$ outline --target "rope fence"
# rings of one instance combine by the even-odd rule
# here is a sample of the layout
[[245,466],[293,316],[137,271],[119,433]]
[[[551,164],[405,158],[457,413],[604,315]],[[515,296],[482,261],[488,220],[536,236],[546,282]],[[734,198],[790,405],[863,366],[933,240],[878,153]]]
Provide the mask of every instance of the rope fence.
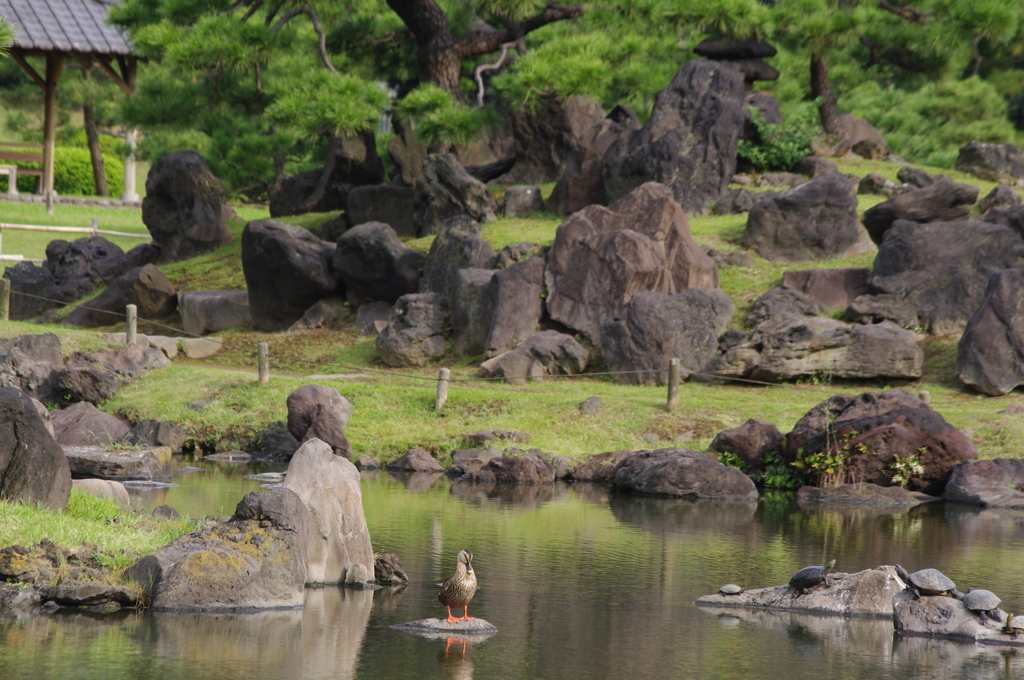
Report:
[[[127,305],[124,313],[89,306],[85,303],[67,304],[62,301],[22,292],[12,291],[10,279],[0,278],[0,320],[9,320],[10,297],[14,295],[109,315],[126,322],[126,345],[137,342],[137,326],[140,322],[181,335],[213,342],[256,358],[259,385],[268,385],[270,376],[270,360],[275,357],[269,353],[269,343],[259,342],[255,351],[250,348],[189,332],[152,320],[138,318],[136,305]],[[507,380],[504,376],[453,378],[450,368],[441,368],[437,377],[432,377],[337,363],[326,363],[292,357],[279,357],[288,361],[320,368],[341,369],[395,378],[433,382],[438,385],[434,411],[441,412],[447,400],[450,383],[491,382]],[[681,372],[681,364],[679,358],[670,358],[668,368],[656,371],[646,370],[607,371],[543,376],[544,380],[604,377],[623,375],[645,375],[667,373],[667,391],[666,408],[671,411],[678,407],[678,394]],[[812,386],[770,382],[732,376],[694,372],[689,372],[687,376],[759,386],[822,393],[834,396],[836,391]],[[917,396],[928,405],[964,403],[978,397],[938,401],[931,401],[928,390],[920,390]],[[1011,394],[997,396],[986,396],[985,400],[1000,400],[1020,396]]]

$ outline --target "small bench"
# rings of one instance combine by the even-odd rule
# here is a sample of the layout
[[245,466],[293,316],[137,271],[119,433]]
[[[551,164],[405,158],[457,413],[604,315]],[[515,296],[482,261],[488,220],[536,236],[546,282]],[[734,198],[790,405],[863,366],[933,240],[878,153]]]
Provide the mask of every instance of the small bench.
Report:
[[[43,169],[23,167],[17,163],[43,163],[43,145],[23,143],[0,143],[0,175],[7,175],[9,180],[7,193],[10,197],[18,195],[16,184],[18,174],[37,177],[37,194],[41,189]],[[39,149],[39,151],[29,151],[25,149]]]

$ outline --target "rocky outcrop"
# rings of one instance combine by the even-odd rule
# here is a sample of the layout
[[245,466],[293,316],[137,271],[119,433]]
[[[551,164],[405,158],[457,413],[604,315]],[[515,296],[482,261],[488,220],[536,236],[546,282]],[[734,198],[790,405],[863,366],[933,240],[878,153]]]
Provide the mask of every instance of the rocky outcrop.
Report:
[[751,248],[767,259],[792,262],[816,259],[829,259],[845,255],[858,242],[857,199],[853,187],[845,177],[836,173],[829,173],[760,201],[751,208],[747,221],[744,242],[745,247]]
[[80,401],[96,402],[113,397],[122,384],[132,381],[147,370],[170,366],[170,361],[161,350],[136,343],[123,346],[115,350],[96,350],[73,353],[58,372],[57,379],[59,401],[64,404]]
[[783,285],[803,293],[826,309],[842,309],[848,307],[853,300],[867,292],[870,270],[866,268],[832,268],[824,269],[789,270],[783,273]]
[[445,302],[451,302],[453,289],[456,284],[456,277],[459,270],[470,268],[489,268],[494,255],[492,246],[482,238],[479,223],[464,215],[449,219],[440,225],[425,262],[420,290],[425,293],[430,292],[439,294]]
[[658,182],[670,187],[675,199],[689,215],[700,213],[723,193],[735,172],[738,141],[743,132],[745,91],[743,75],[736,66],[728,63],[696,59],[684,63],[668,86],[657,94],[651,116],[641,129],[624,134],[614,141],[605,155],[602,165],[602,176],[607,199],[615,201],[647,182]]
[[861,295],[851,301],[842,318],[853,323],[868,324],[890,321],[905,329],[915,329],[919,323],[916,309],[912,304],[894,294],[886,294],[872,295]]
[[451,305],[452,311],[451,324],[455,355],[460,356],[480,355],[484,352],[494,316],[493,289],[493,280],[498,271],[478,268],[458,269],[452,292]]
[[245,290],[199,290],[193,291],[185,290],[178,293],[178,310],[181,317],[184,331],[189,334],[199,336],[236,326],[242,325],[250,322],[249,295]]
[[532,212],[539,212],[544,210],[544,204],[540,189],[536,186],[530,185],[515,185],[507,188],[504,195],[504,217],[523,217]]
[[689,499],[708,499],[757,501],[758,493],[751,479],[735,468],[729,467],[711,459],[702,453],[687,449],[667,448],[653,451],[645,451],[625,459],[615,468],[611,481],[612,487],[619,491],[655,495],[683,497]]
[[403,246],[393,228],[383,222],[370,222],[351,228],[339,238],[331,260],[332,268],[343,280],[347,301],[355,306],[370,302],[381,301],[393,304],[400,296],[418,292],[426,257],[422,252]]
[[665,186],[648,182],[608,207],[590,206],[571,216],[559,226],[551,249],[548,254],[545,276],[548,292],[546,307],[552,319],[586,335],[594,343],[600,342],[602,325],[621,316],[634,293],[641,290],[650,290],[671,295],[687,288],[712,289],[718,287],[718,272],[713,260],[703,252],[690,235],[688,220]]
[[1008,182],[1013,183],[1024,179],[1024,156],[1019,147],[1009,143],[997,144],[988,144],[977,141],[973,141],[959,148],[959,154],[955,165],[956,169],[995,182]]
[[233,236],[228,228],[223,225],[221,195],[224,188],[201,156],[195,151],[165,152],[150,169],[146,182],[146,194],[142,204],[142,219],[159,248],[161,260],[168,262],[191,258],[214,250],[232,240]]
[[757,192],[744,188],[732,189],[716,202],[711,209],[711,213],[716,215],[740,214],[749,212],[758,202],[768,199],[776,195],[774,191]]
[[442,296],[435,293],[420,293],[403,296],[397,300],[387,327],[381,331],[376,340],[376,348],[383,362],[391,367],[421,366],[444,355],[445,349],[445,339],[443,334],[445,326],[445,310]]
[[882,566],[853,573],[836,572],[829,575],[829,586],[822,584],[809,589],[806,595],[787,585],[747,590],[734,596],[717,593],[700,597],[695,603],[699,606],[730,607],[746,607],[849,616],[871,616],[885,618],[892,616],[894,599],[898,597],[904,586],[897,576],[892,566]]
[[76,478],[93,478],[120,481],[166,479],[170,477],[173,457],[171,448],[166,446],[110,450],[103,446],[76,446],[62,445],[72,475]]
[[51,413],[51,420],[55,439],[63,446],[103,446],[119,441],[130,432],[130,428],[119,419],[95,407],[92,403],[81,401]]
[[467,481],[524,484],[538,484],[553,483],[555,479],[555,468],[541,457],[534,454],[529,454],[522,456],[497,456],[491,459],[476,472],[472,472],[462,477]]
[[103,292],[84,306],[74,309],[61,323],[90,327],[118,325],[124,317],[126,304],[136,304],[138,317],[144,319],[157,319],[165,317],[173,312],[177,305],[177,297],[175,287],[165,275],[153,264],[148,264],[142,267],[134,269],[111,282]]
[[54,285],[54,278],[50,270],[44,266],[38,266],[32,262],[23,261],[6,268],[2,277],[10,282],[11,292],[9,307],[9,320],[22,320],[32,318],[42,313],[51,307],[51,303],[39,298],[50,297],[46,295],[48,289]]
[[745,320],[747,327],[756,327],[767,321],[785,316],[816,316],[825,310],[822,305],[809,298],[806,294],[788,286],[783,286],[770,289],[756,299],[752,304]]
[[492,281],[492,321],[485,345],[484,358],[490,358],[508,351],[527,340],[537,331],[544,309],[544,282],[546,259],[544,255],[538,254],[497,272]]
[[993,396],[1008,394],[1016,387],[1024,383],[1024,276],[1017,269],[1007,269],[992,274],[978,308],[971,316],[958,345],[956,370],[960,381],[978,391]]
[[381,185],[356,187],[348,194],[346,206],[347,217],[350,224],[356,226],[371,222],[379,222],[389,225],[399,237],[417,237],[415,214],[417,194],[413,188]]
[[387,469],[402,472],[417,472],[440,473],[443,469],[436,459],[423,449],[414,448],[409,450],[402,456],[388,463]]
[[288,430],[297,441],[304,443],[313,439],[317,439],[327,444],[336,455],[352,459],[352,447],[343,431],[351,416],[352,405],[335,389],[322,385],[310,384],[301,387],[291,393],[286,400],[288,412]]
[[926,225],[899,219],[887,232],[875,261],[869,284],[873,292],[893,294],[915,307],[920,323],[933,334],[960,332],[980,304],[991,274],[1004,269],[1024,269],[1024,242],[1018,234],[1009,228],[981,222],[933,222]]
[[801,456],[805,459],[826,450],[834,451],[839,441],[839,449],[845,453],[844,470],[848,479],[889,486],[896,459],[917,461],[923,469],[920,473],[909,474],[907,488],[935,495],[942,490],[954,467],[965,461],[977,459],[977,451],[964,434],[946,422],[941,415],[911,393],[901,389],[879,392],[866,392],[856,396],[839,394],[817,405],[796,423],[792,431],[786,435],[786,446],[782,454],[786,462],[792,462]]
[[49,431],[28,394],[14,387],[0,387],[0,499],[10,502],[40,503],[45,506],[62,511],[67,505],[71,488],[71,472],[62,450]]
[[[945,596],[922,596],[916,599],[912,591],[906,590],[893,597],[893,623],[897,635],[936,637],[1000,644],[1024,644],[1024,639],[1014,639],[1002,632],[1002,626],[994,622],[982,623],[977,613],[970,611],[961,600]],[[1007,613],[999,609],[999,620],[1005,622]]]
[[722,431],[713,440],[710,445],[710,450],[722,453],[729,453],[739,458],[746,467],[747,472],[763,471],[763,454],[773,451],[781,451],[785,441],[775,424],[753,417],[740,426]]
[[511,384],[519,384],[526,381],[543,380],[544,376],[557,375],[572,375],[580,373],[585,369],[590,353],[572,337],[552,330],[537,333],[513,349],[484,362],[481,366],[482,372],[491,377],[503,377]]
[[63,365],[60,340],[54,333],[19,335],[11,338],[0,338],[0,387],[15,387],[32,397],[42,400],[50,400],[55,397],[58,384],[58,373]]
[[347,580],[345,575],[360,569],[372,579],[373,569],[373,550],[362,506],[359,470],[348,460],[337,456],[331,446],[315,439],[308,439],[292,457],[282,489],[295,493],[308,510],[312,521],[312,531],[305,549],[306,583],[340,583]]
[[597,102],[587,97],[575,95],[564,100],[557,97],[548,97],[543,100],[538,111],[522,110],[514,113],[511,124],[513,130],[515,163],[511,171],[502,179],[506,182],[539,184],[556,181],[565,167],[573,165],[579,165],[591,140],[592,130],[606,115]]
[[714,356],[718,348],[718,337],[731,321],[735,308],[730,297],[719,289],[707,291],[688,289],[671,296],[651,291],[640,291],[632,296],[621,319],[605,324],[602,329],[601,343],[604,359],[610,371],[620,373],[612,377],[618,382],[632,384],[665,385],[668,380],[668,362],[670,358],[679,358],[681,375],[701,371]]
[[617,466],[624,460],[640,453],[640,451],[628,450],[605,452],[591,456],[570,470],[568,477],[576,481],[601,482],[610,482]]
[[272,219],[249,221],[242,234],[242,267],[249,295],[249,310],[253,326],[256,330],[267,331],[284,330],[300,319],[308,308],[319,300],[336,292],[339,288],[340,278],[330,265],[336,246],[320,240],[306,229]]
[[1008,186],[1002,185],[997,185],[977,203],[978,211],[983,214],[994,208],[1008,207],[1012,207],[1021,205],[1022,199],[1020,195]]
[[418,230],[421,235],[436,233],[443,222],[459,215],[465,215],[479,222],[492,222],[496,220],[497,202],[486,185],[469,175],[463,167],[451,153],[430,155],[416,184],[418,193],[416,215]]
[[954,469],[945,487],[944,496],[947,501],[984,507],[1000,507],[1024,509],[1024,492],[1018,489],[1024,488],[1024,459],[998,459],[964,462]]
[[952,222],[966,218],[978,197],[979,189],[971,185],[955,183],[945,177],[939,177],[924,187],[902,194],[869,209],[864,213],[863,222],[872,240],[877,244],[882,244],[884,235],[897,220],[907,220],[919,223],[940,222]]

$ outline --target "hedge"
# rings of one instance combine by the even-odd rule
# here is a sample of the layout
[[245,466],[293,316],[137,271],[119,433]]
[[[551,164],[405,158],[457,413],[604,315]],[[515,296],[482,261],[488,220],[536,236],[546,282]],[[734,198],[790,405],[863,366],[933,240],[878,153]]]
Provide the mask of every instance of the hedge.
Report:
[[[88,149],[76,147],[63,147],[59,146],[55,148],[54,187],[59,196],[94,196],[95,190],[91,159]],[[115,198],[123,192],[124,176],[124,165],[122,159],[116,155],[104,154],[104,167],[110,195]],[[33,193],[36,189],[37,177],[18,174],[18,191],[25,193]],[[8,181],[7,175],[0,175],[0,192],[6,192]],[[18,163],[19,167],[32,168],[40,168],[42,163]]]

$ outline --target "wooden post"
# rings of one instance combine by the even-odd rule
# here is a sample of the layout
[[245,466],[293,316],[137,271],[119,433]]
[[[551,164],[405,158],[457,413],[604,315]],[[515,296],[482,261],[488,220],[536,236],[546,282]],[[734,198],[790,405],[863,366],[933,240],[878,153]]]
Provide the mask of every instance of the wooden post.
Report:
[[64,56],[50,52],[46,57],[46,71],[44,88],[44,130],[43,175],[41,186],[42,191],[47,201],[47,213],[52,215],[51,193],[54,188],[55,127],[56,123],[56,114],[55,110],[57,86],[63,66]]
[[258,379],[260,385],[267,385],[269,381],[269,345],[265,342],[258,343]]
[[126,305],[126,345],[131,345],[136,343],[137,337],[137,307],[133,304]]
[[671,358],[669,366],[667,406],[668,410],[674,410],[678,405],[678,393],[680,374],[680,360],[677,358]]
[[927,405],[930,403],[930,392],[926,390],[920,390],[918,394],[919,399]]
[[9,321],[10,300],[11,292],[11,283],[10,279],[0,278],[0,320]]
[[92,236],[96,236],[98,232],[98,225],[99,221],[97,217],[92,217],[90,227],[92,231]]
[[448,389],[451,372],[449,368],[440,368],[437,387],[437,394],[435,404],[435,412],[440,412],[445,404],[448,396]]

